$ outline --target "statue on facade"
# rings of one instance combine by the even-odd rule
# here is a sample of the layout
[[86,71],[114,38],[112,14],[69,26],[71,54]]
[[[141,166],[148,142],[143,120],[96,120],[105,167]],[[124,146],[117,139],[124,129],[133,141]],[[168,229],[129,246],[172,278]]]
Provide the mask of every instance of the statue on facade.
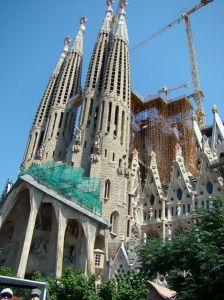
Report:
[[151,207],[149,210],[149,215],[148,213],[149,217],[149,220],[152,220],[153,216],[153,209]]
[[47,241],[44,239],[39,238],[35,239],[31,248],[31,254],[41,257],[42,257],[46,256],[47,252]]
[[77,127],[74,138],[74,142],[73,151],[75,152],[79,152],[80,150],[81,143],[82,139],[82,129],[79,127]]
[[94,154],[100,154],[101,146],[101,138],[100,133],[97,133],[96,138],[95,136],[94,147]]
[[44,155],[44,145],[43,142],[39,148],[36,153],[36,157],[34,157],[38,160],[42,160]]
[[181,214],[181,206],[179,201],[177,204],[177,216],[179,217]]

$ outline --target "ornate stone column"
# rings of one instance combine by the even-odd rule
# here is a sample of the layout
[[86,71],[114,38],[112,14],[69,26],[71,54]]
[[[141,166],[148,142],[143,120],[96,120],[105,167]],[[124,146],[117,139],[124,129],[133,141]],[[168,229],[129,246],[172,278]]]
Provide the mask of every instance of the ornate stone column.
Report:
[[167,202],[167,220],[170,221],[171,221],[171,202]]
[[164,241],[166,237],[165,228],[166,230],[165,223],[166,223],[165,220],[166,219],[165,216],[165,199],[166,198],[162,197],[162,219],[161,217],[162,223],[162,237]]
[[63,258],[64,246],[64,242],[65,232],[67,224],[67,220],[64,216],[62,212],[61,207],[55,207],[55,211],[58,224],[57,240],[56,249],[56,254],[55,271],[55,275],[56,277],[60,277],[62,275],[63,265]]
[[95,272],[95,263],[94,250],[94,246],[96,234],[96,226],[98,225],[93,224],[91,221],[86,218],[82,221],[82,224],[86,239],[86,247],[87,259],[85,273],[88,275],[94,274]]
[[31,243],[35,224],[36,218],[43,196],[43,192],[39,191],[35,187],[29,186],[30,198],[30,212],[28,221],[25,234],[24,242],[22,246],[21,256],[19,262],[17,272],[17,276],[24,279],[28,259]]

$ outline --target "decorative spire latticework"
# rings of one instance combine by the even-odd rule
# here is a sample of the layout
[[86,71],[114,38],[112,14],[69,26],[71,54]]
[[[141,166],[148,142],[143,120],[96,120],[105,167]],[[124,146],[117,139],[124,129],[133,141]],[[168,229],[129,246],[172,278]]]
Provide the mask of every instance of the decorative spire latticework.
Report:
[[82,16],[80,19],[80,27],[77,35],[75,39],[74,40],[73,44],[71,48],[72,51],[76,51],[80,53],[81,57],[83,54],[83,34],[85,31],[85,26],[87,19],[85,16]]

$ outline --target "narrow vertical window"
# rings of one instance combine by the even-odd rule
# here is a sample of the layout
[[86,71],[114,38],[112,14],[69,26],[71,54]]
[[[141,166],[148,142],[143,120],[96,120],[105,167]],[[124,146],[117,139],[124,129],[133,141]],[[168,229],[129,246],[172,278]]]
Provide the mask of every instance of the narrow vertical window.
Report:
[[31,157],[32,158],[36,144],[38,134],[36,131],[35,134],[34,142],[32,150]]
[[68,117],[69,113],[67,111],[66,115],[64,128],[65,127],[66,129]]
[[106,102],[102,101],[101,115],[100,126],[100,130],[102,130],[103,119],[104,113],[104,107],[105,103]]
[[98,111],[99,107],[97,106],[95,110],[94,119],[94,127],[96,127],[98,116]]
[[62,128],[61,127],[63,116],[63,114],[65,113],[61,112],[60,119],[59,123],[58,128]]
[[130,220],[128,220],[127,223],[127,237],[131,236],[130,235]]
[[82,113],[82,117],[81,124],[83,123],[85,115],[86,108],[87,98],[85,98],[83,109]]
[[185,205],[183,205],[183,214],[185,214],[186,210],[185,209]]
[[93,107],[93,98],[91,98],[90,106],[89,111],[89,115],[87,125],[90,125],[91,120],[91,116]]
[[44,132],[42,129],[38,143],[38,149],[40,147],[43,141],[44,133]]
[[118,234],[119,222],[119,215],[117,211],[114,211],[111,215],[110,219],[111,227],[111,231],[112,233],[117,235]]
[[119,159],[119,168],[123,167],[122,166],[122,159]]
[[55,113],[54,117],[53,128],[52,126],[51,138],[53,135],[54,129],[57,117],[57,113]]
[[110,195],[111,184],[109,179],[108,178],[105,182],[104,197],[105,199],[109,199]]
[[128,195],[128,215],[132,214],[131,213],[131,195]]
[[111,131],[110,130],[110,126],[111,116],[112,104],[110,101],[109,106],[108,117],[107,128],[107,132]]
[[114,135],[117,136],[118,121],[119,113],[119,106],[116,106],[115,111],[114,126]]
[[125,114],[123,110],[122,112],[121,127],[121,143],[123,143],[124,135],[124,124]]

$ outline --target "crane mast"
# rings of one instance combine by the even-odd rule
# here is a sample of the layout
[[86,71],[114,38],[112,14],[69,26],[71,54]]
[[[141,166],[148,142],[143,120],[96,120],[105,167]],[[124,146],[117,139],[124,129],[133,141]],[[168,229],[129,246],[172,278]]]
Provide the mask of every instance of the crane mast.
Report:
[[192,79],[193,85],[193,94],[196,105],[196,115],[198,124],[201,129],[205,126],[205,113],[203,107],[203,94],[201,90],[199,76],[198,68],[197,63],[195,49],[194,45],[192,32],[190,18],[189,16],[200,8],[204,6],[213,1],[214,0],[201,0],[201,2],[186,12],[180,17],[184,19],[186,27],[187,40],[188,40],[189,55],[191,68]]
[[197,121],[199,125],[200,129],[201,128],[205,126],[205,115],[203,107],[203,98],[202,100],[203,95],[201,91],[200,84],[198,68],[197,63],[196,56],[193,39],[191,27],[190,19],[188,14],[184,14],[184,18],[186,26],[186,31],[188,43],[190,61],[192,78],[193,86],[194,99],[196,104],[196,111]]
[[200,87],[199,75],[198,70],[195,50],[194,47],[193,38],[190,20],[190,15],[195,12],[202,7],[214,1],[215,0],[201,0],[200,3],[199,3],[192,8],[188,10],[178,18],[174,20],[158,31],[152,35],[148,37],[133,48],[130,50],[135,50],[143,45],[147,42],[156,37],[162,33],[176,24],[178,24],[184,19],[186,27],[186,31],[188,43],[190,61],[192,78],[193,86],[193,95],[196,105],[196,111],[197,121],[201,129],[205,126],[205,115],[203,107],[203,94]]

